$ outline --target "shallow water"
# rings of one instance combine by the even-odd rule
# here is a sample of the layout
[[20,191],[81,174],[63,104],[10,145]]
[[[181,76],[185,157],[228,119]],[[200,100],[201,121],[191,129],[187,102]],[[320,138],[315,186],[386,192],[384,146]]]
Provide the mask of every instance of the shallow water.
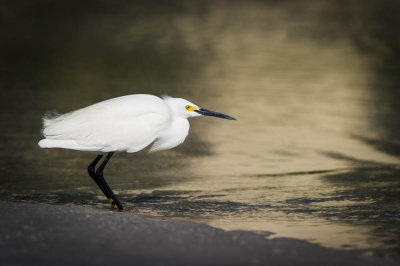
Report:
[[108,204],[86,172],[86,167],[96,155],[75,153],[63,150],[40,150],[37,145],[40,135],[41,116],[48,111],[66,112],[109,98],[133,93],[167,94],[188,99],[203,107],[232,115],[237,121],[208,118],[191,119],[191,133],[182,146],[170,151],[156,153],[116,154],[105,171],[106,178],[121,200],[131,211],[165,218],[194,220],[229,230],[241,229],[275,233],[270,237],[296,237],[334,248],[362,249],[371,254],[392,257],[400,257],[400,150],[399,146],[400,120],[398,65],[399,51],[397,32],[399,5],[390,1],[370,2],[352,1],[345,7],[337,3],[315,3],[306,6],[300,2],[220,2],[177,2],[140,5],[124,1],[117,5],[102,1],[75,9],[79,2],[55,3],[25,1],[18,4],[1,4],[1,16],[6,28],[1,48],[4,59],[2,63],[0,121],[2,125],[0,151],[0,199],[81,205],[109,208]]

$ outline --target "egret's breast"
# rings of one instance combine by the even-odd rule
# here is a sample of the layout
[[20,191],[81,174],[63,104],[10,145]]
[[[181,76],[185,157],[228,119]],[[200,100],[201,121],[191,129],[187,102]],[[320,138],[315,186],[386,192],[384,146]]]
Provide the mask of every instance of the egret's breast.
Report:
[[171,122],[170,126],[161,132],[160,135],[153,144],[150,150],[151,152],[171,149],[183,143],[186,138],[188,134],[190,125],[187,119],[183,118],[174,118]]

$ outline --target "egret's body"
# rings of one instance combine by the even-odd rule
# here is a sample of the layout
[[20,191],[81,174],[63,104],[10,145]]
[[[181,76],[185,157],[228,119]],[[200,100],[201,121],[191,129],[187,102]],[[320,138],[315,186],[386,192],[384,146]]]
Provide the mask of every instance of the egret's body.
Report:
[[92,105],[51,119],[43,118],[43,134],[45,138],[39,141],[39,147],[44,148],[62,148],[83,151],[89,151],[102,153],[107,152],[107,156],[96,172],[94,168],[103,155],[98,156],[88,168],[89,174],[96,182],[115,208],[123,209],[121,205],[104,180],[102,171],[114,152],[137,152],[151,145],[150,151],[166,150],[176,147],[184,141],[189,131],[189,125],[188,118],[204,115],[219,117],[234,120],[229,116],[204,109],[184,99],[168,97],[162,98],[152,95],[139,94],[119,97],[100,102]]

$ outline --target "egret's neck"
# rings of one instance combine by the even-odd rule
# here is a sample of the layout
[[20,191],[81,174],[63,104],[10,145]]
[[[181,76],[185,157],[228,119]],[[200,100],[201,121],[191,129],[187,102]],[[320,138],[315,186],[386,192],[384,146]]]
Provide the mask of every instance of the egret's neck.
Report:
[[173,117],[170,126],[161,132],[160,135],[154,143],[150,150],[153,151],[165,150],[173,148],[179,145],[184,142],[188,134],[190,125],[187,119],[178,117]]

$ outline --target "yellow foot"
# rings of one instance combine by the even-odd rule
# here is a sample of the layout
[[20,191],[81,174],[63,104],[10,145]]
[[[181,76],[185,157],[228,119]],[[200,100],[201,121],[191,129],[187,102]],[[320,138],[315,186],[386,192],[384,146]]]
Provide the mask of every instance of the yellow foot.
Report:
[[[112,198],[108,198],[108,200],[111,204],[114,210],[115,209],[120,209],[118,207],[114,202]],[[122,208],[121,212],[122,211],[126,211],[126,208]]]

